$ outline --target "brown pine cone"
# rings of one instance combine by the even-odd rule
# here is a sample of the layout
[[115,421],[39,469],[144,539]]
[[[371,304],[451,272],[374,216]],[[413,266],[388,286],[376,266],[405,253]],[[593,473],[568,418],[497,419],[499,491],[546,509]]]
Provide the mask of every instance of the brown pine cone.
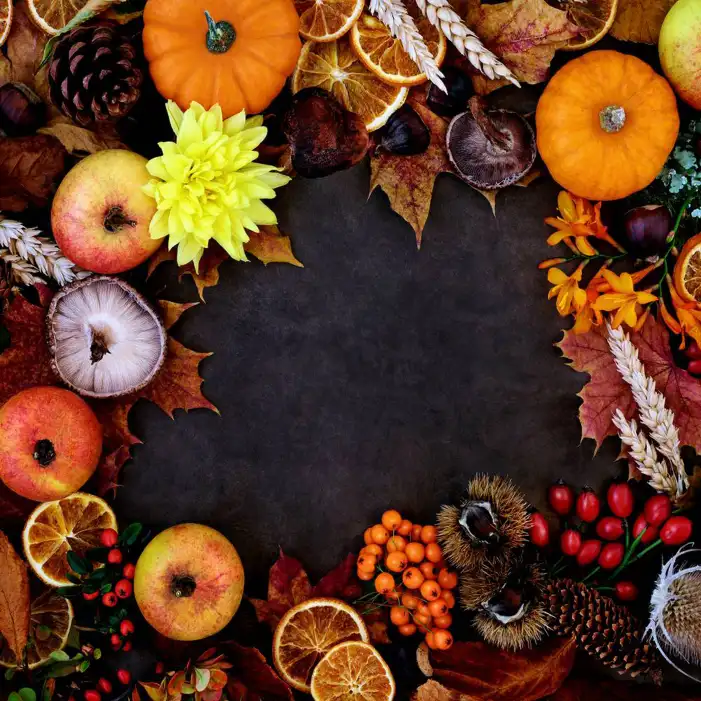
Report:
[[548,622],[550,628],[558,635],[574,635],[579,649],[583,650],[609,667],[635,676],[649,673],[656,682],[661,679],[660,662],[654,644],[643,640],[645,626],[625,608],[606,596],[584,584],[567,579],[558,579],[548,583],[544,592],[545,605],[552,617]]
[[139,98],[143,78],[142,59],[133,42],[115,25],[102,24],[95,26],[80,26],[62,37],[55,47],[48,72],[51,99],[61,111],[82,126],[119,120],[130,111]]

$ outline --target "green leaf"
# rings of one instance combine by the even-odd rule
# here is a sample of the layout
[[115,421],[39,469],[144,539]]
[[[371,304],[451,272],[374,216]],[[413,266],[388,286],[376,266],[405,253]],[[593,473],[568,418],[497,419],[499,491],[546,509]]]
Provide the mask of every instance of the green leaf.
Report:
[[112,584],[109,582],[105,582],[100,588],[100,593],[104,595],[104,594],[109,593],[112,589]]
[[59,678],[69,676],[75,673],[76,669],[76,665],[66,662],[68,663],[61,663],[55,664],[50,666],[47,676],[50,678]]
[[82,583],[82,581],[80,577],[74,573],[69,571],[66,575],[67,579],[72,583],[76,585],[78,585]]
[[7,669],[5,672],[4,677],[7,681],[11,681],[15,674],[16,669]]
[[8,701],[22,701],[21,697],[18,693],[14,691],[10,693],[8,697]]
[[58,662],[65,662],[70,660],[69,654],[62,650],[58,650],[51,653],[49,657],[50,660]]
[[72,625],[68,636],[66,646],[72,649],[80,649],[81,645],[80,640],[80,633],[76,626]]
[[102,655],[101,649],[99,648],[95,648],[93,652],[93,657],[96,661],[101,659]]
[[78,590],[75,586],[64,586],[56,589],[56,593],[67,598],[75,595],[80,592]]
[[211,676],[211,671],[208,669],[194,668],[195,676],[195,688],[197,692],[202,692],[206,690],[209,684]]
[[67,561],[72,570],[78,574],[83,575],[89,574],[92,569],[86,560],[73,551],[72,550],[67,552]]
[[90,662],[89,660],[85,660],[80,664],[78,668],[81,673],[83,673],[87,671],[90,666]]
[[129,546],[133,545],[136,541],[141,533],[143,529],[142,524],[138,523],[132,523],[124,530],[120,536],[119,541],[122,544]]
[[91,573],[87,581],[91,582],[96,584],[101,582],[108,577],[110,573],[108,569],[104,568],[100,568]]
[[21,701],[37,701],[37,697],[36,693],[33,689],[29,688],[21,688],[18,693]]

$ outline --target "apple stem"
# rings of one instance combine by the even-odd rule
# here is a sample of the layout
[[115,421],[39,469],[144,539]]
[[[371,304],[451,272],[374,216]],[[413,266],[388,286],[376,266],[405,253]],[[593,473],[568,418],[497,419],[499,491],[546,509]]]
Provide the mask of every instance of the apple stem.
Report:
[[137,222],[128,218],[121,207],[117,206],[112,206],[106,213],[103,224],[106,231],[110,233],[117,233],[125,226],[136,227]]
[[194,578],[188,575],[179,575],[173,577],[171,584],[171,591],[176,598],[187,598],[192,596],[196,588],[196,582]]
[[33,457],[42,467],[47,467],[56,459],[56,452],[53,443],[47,439],[40,439],[35,445]]

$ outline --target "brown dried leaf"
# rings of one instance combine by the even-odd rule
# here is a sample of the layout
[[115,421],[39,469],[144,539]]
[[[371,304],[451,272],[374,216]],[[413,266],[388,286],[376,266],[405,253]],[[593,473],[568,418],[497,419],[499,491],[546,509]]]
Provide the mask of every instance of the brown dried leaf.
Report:
[[242,646],[234,642],[225,642],[218,647],[226,656],[233,666],[229,674],[229,679],[226,687],[230,698],[242,701],[293,701],[293,695],[291,689],[277,674],[270,666],[263,655],[256,649]]
[[13,138],[0,138],[0,209],[16,212],[23,211],[31,204],[37,207],[46,207],[66,168],[66,152],[59,140],[52,136],[38,134],[32,136]]
[[287,263],[297,267],[304,267],[302,263],[295,257],[292,251],[290,237],[283,234],[277,226],[261,226],[259,232],[249,232],[249,241],[244,247],[246,252],[254,256],[260,261],[266,265],[270,263]]
[[417,689],[412,697],[412,701],[471,701],[467,697],[455,691],[448,689],[441,684],[433,680],[429,680]]
[[610,32],[613,37],[620,40],[653,44],[658,42],[661,25],[669,9],[675,4],[676,0],[619,0],[616,18]]
[[6,53],[0,54],[0,85],[10,82],[21,82],[35,89],[35,79],[40,66],[45,45],[49,37],[30,20],[27,11],[26,1],[14,2],[14,10],[11,30],[5,46]]
[[416,111],[431,132],[431,142],[426,152],[415,156],[396,156],[384,151],[378,151],[371,159],[371,173],[370,194],[379,187],[386,193],[392,209],[411,225],[415,233],[418,249],[421,245],[422,235],[429,213],[436,178],[442,173],[453,172],[445,146],[447,127],[447,121],[432,112],[426,105],[425,88],[415,88],[410,94],[408,102]]
[[536,701],[556,692],[568,676],[574,663],[576,648],[574,638],[561,638],[553,637],[536,647],[516,652],[505,651],[481,642],[455,643],[449,651],[432,653],[433,678],[447,688],[465,696],[445,697],[469,700],[478,698],[483,701]]
[[690,688],[685,689],[675,688],[665,684],[663,690],[652,684],[641,684],[633,682],[616,681],[598,678],[569,678],[563,685],[548,701],[592,701],[597,698],[606,701],[701,701],[701,696]]
[[568,20],[566,12],[551,6],[544,0],[512,0],[504,3],[483,5],[470,8],[471,25],[487,47],[502,59],[520,81],[533,84],[540,83],[549,77],[549,67],[556,50],[578,34],[578,28]]
[[27,643],[30,619],[30,603],[29,582],[26,564],[20,559],[4,533],[0,532],[0,634],[13,653],[16,659],[21,660],[24,655],[24,649]]
[[105,131],[99,133],[77,126],[64,116],[53,118],[45,127],[38,129],[38,133],[56,137],[62,144],[69,154],[80,157],[92,154],[106,149],[126,149],[127,147],[120,141],[116,135]]

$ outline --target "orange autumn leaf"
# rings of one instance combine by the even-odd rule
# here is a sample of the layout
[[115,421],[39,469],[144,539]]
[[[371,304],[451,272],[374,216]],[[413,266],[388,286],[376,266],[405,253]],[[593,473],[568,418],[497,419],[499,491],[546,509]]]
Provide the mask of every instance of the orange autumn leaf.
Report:
[[4,533],[0,532],[0,649],[6,643],[17,660],[21,660],[24,656],[24,650],[28,640],[30,617],[30,601],[29,582],[26,564],[19,557]]
[[565,11],[557,9],[543,0],[511,0],[497,4],[484,4],[470,3],[468,13],[471,26],[489,49],[502,59],[519,81],[535,84],[548,79],[550,64],[557,49],[562,47],[568,40],[578,35],[578,28],[570,22]]
[[302,263],[295,257],[292,251],[290,237],[283,234],[277,226],[261,226],[259,232],[249,231],[249,242],[244,245],[246,252],[254,256],[260,261],[266,265],[270,263],[287,263],[297,267],[304,267]]
[[661,27],[664,19],[670,8],[675,4],[676,0],[619,0],[616,18],[610,32],[611,36],[620,40],[652,44],[657,44]]

